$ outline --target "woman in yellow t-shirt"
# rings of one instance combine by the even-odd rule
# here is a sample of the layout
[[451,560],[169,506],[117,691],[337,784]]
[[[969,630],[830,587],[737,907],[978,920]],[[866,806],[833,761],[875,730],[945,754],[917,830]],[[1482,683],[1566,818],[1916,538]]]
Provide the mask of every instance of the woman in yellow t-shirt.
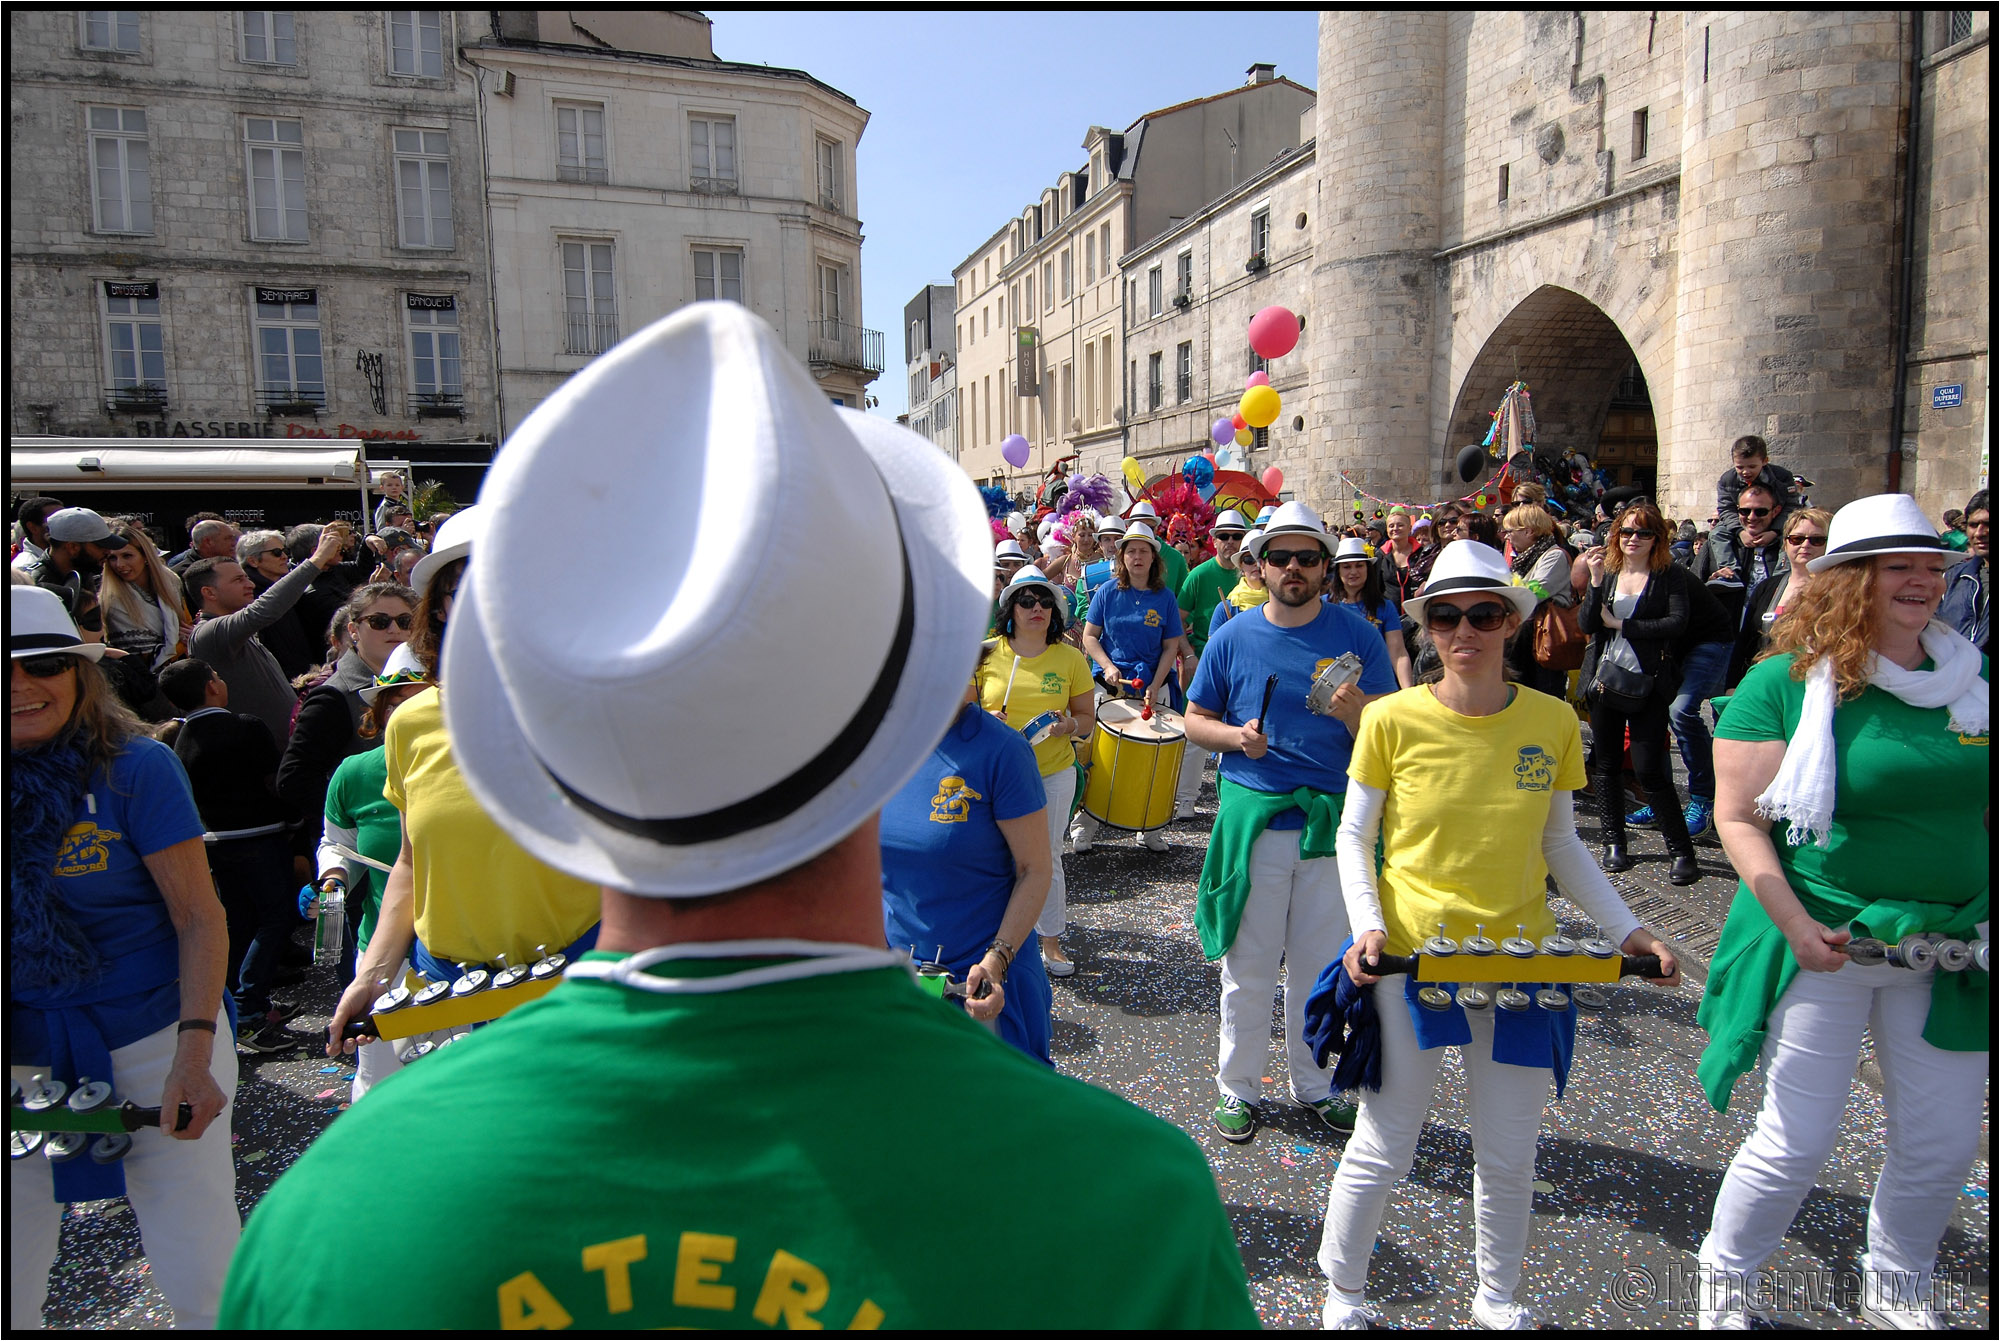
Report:
[[476,506],[454,514],[440,530],[435,547],[413,574],[421,598],[410,646],[436,686],[418,693],[399,709],[385,732],[386,796],[403,814],[403,845],[387,878],[374,934],[330,1020],[328,1053],[356,1050],[356,1041],[340,1039],[347,1021],[365,1014],[375,997],[410,968],[430,981],[456,979],[459,964],[494,966],[503,955],[510,966],[533,961],[540,946],[577,955],[594,944],[601,900],[595,886],[539,862],[493,821],[470,791],[456,763],[442,714],[442,635],[485,515]]
[[1363,1295],[1368,1263],[1390,1190],[1408,1172],[1446,1046],[1459,1046],[1469,1082],[1480,1288],[1469,1306],[1475,1325],[1494,1331],[1533,1328],[1536,1315],[1514,1300],[1527,1244],[1537,1134],[1552,1072],[1560,1092],[1574,1039],[1574,1011],[1433,1010],[1420,1007],[1407,977],[1378,980],[1362,967],[1385,952],[1408,954],[1430,935],[1543,938],[1557,929],[1544,892],[1548,874],[1628,954],[1658,954],[1672,984],[1676,970],[1671,954],[1631,914],[1576,835],[1571,798],[1586,780],[1578,720],[1563,702],[1505,680],[1505,649],[1536,600],[1530,589],[1514,585],[1502,555],[1475,541],[1456,541],[1442,551],[1424,587],[1404,607],[1442,661],[1442,677],[1376,701],[1362,716],[1337,843],[1341,883],[1354,937],[1343,958],[1352,982],[1370,985],[1380,1032],[1381,1089],[1360,1094],[1358,1120],[1330,1190],[1319,1263],[1330,1279],[1323,1320],[1328,1329],[1348,1329],[1379,1320]]
[[1094,691],[1087,658],[1073,646],[1062,642],[1064,594],[1035,566],[1021,568],[998,596],[997,638],[989,642],[976,676],[982,707],[1017,729],[1029,728],[1046,794],[1052,867],[1050,889],[1036,927],[1049,976],[1071,977],[1076,967],[1064,954],[1059,940],[1066,927],[1066,888],[1061,853],[1077,784],[1074,744],[1087,738],[1094,727]]

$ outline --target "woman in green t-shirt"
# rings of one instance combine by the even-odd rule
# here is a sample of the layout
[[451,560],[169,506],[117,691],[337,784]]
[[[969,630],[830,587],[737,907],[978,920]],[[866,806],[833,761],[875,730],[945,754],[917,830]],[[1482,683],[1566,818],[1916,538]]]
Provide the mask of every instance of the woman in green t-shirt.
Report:
[[1715,957],[1699,1018],[1711,1037],[1698,1071],[1714,1107],[1725,1108],[1735,1080],[1762,1059],[1766,1068],[1763,1109],[1722,1183],[1699,1259],[1705,1274],[1703,1328],[1752,1326],[1745,1284],[1777,1250],[1837,1139],[1865,1030],[1883,1075],[1887,1136],[1862,1259],[1862,1315],[1875,1326],[1935,1331],[1944,1325],[1930,1303],[1930,1276],[1941,1237],[1978,1150],[1989,1063],[1991,983],[1987,972],[1914,970],[1849,954],[1854,935],[1892,943],[1914,932],[1964,939],[1988,934],[1991,768],[1987,674],[1977,648],[1933,617],[1951,561],[1913,498],[1888,494],[1852,502],[1831,519],[1827,553],[1809,563],[1814,582],[1772,627],[1770,653],[1747,673],[1717,725],[1718,834],[1742,881]]

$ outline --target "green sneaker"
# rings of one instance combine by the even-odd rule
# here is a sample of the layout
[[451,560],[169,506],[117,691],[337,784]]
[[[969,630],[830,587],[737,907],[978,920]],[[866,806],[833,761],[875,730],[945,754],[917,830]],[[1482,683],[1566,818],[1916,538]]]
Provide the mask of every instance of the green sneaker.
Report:
[[1254,1106],[1238,1097],[1224,1094],[1216,1107],[1213,1120],[1216,1127],[1226,1140],[1236,1143],[1248,1142],[1254,1136],[1257,1126],[1257,1114]]
[[1354,1128],[1356,1117],[1356,1107],[1350,1103],[1345,1103],[1330,1095],[1325,1099],[1311,1103],[1302,1103],[1302,1106],[1315,1113],[1326,1126],[1344,1135],[1351,1134]]

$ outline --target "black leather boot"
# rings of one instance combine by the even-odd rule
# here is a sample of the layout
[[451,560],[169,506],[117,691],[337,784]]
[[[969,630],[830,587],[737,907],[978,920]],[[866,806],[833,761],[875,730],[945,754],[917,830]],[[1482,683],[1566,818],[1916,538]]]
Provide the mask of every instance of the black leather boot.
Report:
[[1626,849],[1624,794],[1621,777],[1615,772],[1605,771],[1596,775],[1595,788],[1600,814],[1600,833],[1604,843],[1604,853],[1600,864],[1606,873],[1617,873],[1630,870],[1634,864]]
[[1659,829],[1673,858],[1668,877],[1670,883],[1679,886],[1692,885],[1702,878],[1702,872],[1686,824],[1684,812],[1670,778],[1646,782],[1649,794],[1655,797],[1654,809]]

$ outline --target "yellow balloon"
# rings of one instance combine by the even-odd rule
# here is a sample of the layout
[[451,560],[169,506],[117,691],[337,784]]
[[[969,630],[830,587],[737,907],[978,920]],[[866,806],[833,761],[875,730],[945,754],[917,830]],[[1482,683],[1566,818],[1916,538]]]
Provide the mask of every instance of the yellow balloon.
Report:
[[1264,428],[1275,422],[1281,411],[1280,397],[1274,389],[1264,384],[1247,389],[1239,403],[1239,413],[1252,428]]
[[1238,446],[1248,446],[1254,441],[1254,435],[1249,429],[1235,431],[1234,440]]
[[1142,465],[1134,458],[1129,456],[1123,459],[1121,468],[1123,476],[1135,492],[1144,489],[1146,478]]

